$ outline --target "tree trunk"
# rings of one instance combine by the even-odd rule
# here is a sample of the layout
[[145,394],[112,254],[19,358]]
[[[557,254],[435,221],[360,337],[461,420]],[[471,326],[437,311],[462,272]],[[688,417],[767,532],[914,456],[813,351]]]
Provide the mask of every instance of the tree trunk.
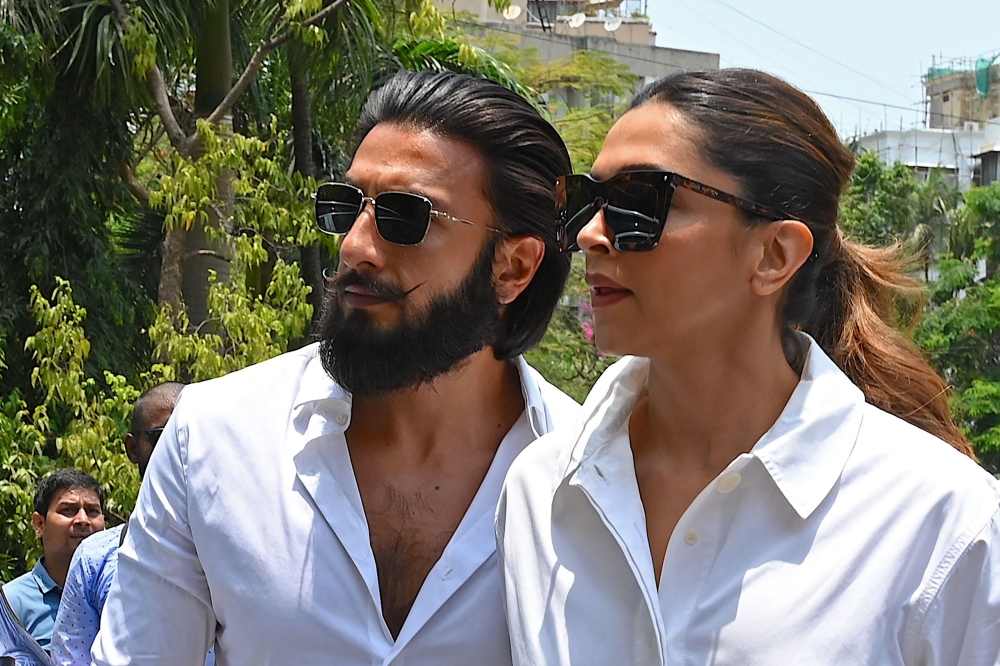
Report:
[[[221,282],[229,281],[232,250],[225,241],[208,241],[205,225],[220,230],[230,212],[233,200],[231,188],[231,175],[222,173],[217,182],[218,199],[223,203],[220,207],[207,209],[208,223],[196,222],[186,234],[182,270],[182,291],[191,326],[206,331],[212,330],[212,326],[202,326],[208,318],[207,300],[209,270],[216,271]],[[232,47],[230,36],[230,0],[216,0],[205,4],[205,12],[197,45],[196,72],[195,114],[201,117],[208,116],[226,96],[233,84]],[[218,125],[217,131],[224,133],[232,132],[230,115]]]
[[173,314],[179,312],[181,305],[183,256],[184,256],[186,231],[182,228],[167,229],[163,244],[162,262],[158,292],[158,305],[161,307],[169,305]]
[[[291,78],[291,112],[295,170],[304,176],[316,178],[316,170],[313,158],[313,145],[311,111],[311,101],[304,48],[295,41],[289,43],[289,62]],[[307,300],[313,307],[313,312],[310,332],[316,332],[319,320],[325,288],[321,264],[320,247],[314,244],[299,247],[301,273],[304,281],[312,288]]]

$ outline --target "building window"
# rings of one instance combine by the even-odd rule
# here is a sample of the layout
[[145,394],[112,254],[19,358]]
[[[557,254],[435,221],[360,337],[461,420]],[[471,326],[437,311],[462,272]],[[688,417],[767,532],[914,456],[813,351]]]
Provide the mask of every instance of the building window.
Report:
[[950,99],[950,94],[944,94],[942,98],[943,102],[947,103]]

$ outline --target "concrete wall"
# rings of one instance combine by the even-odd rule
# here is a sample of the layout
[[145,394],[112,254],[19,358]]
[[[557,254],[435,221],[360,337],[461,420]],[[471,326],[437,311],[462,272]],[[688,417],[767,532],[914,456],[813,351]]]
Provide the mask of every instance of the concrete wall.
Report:
[[503,31],[520,38],[521,48],[536,48],[543,63],[568,57],[576,50],[592,50],[606,52],[619,62],[630,67],[633,73],[646,79],[652,79],[681,70],[692,69],[719,69],[719,54],[658,47],[653,45],[624,43],[611,37],[595,36],[575,36],[542,32],[508,23],[483,26],[489,30]]

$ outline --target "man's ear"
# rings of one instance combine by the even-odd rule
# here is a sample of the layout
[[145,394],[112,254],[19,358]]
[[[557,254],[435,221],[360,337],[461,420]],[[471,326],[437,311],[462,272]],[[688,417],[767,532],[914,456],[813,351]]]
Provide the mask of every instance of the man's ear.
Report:
[[133,464],[138,464],[137,443],[132,433],[127,433],[124,439],[125,452],[128,458]]
[[533,236],[517,236],[505,238],[497,247],[493,275],[498,301],[504,305],[510,304],[527,288],[534,276],[545,254],[545,244],[540,238]]
[[760,244],[760,255],[751,277],[751,289],[757,295],[766,296],[779,292],[792,278],[803,264],[808,260],[813,248],[813,236],[805,224],[796,220],[781,220],[754,228],[753,233]]
[[32,525],[34,529],[36,536],[41,539],[44,531],[45,519],[41,514],[37,512],[32,512]]

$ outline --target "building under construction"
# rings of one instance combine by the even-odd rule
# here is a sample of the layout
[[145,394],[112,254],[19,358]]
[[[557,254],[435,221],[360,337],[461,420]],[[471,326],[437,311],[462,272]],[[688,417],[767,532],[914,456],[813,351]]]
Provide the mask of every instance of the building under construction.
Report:
[[922,78],[925,94],[926,123],[928,128],[978,130],[984,128],[986,122],[1000,116],[1000,65],[996,64],[997,56],[984,55],[974,58],[933,59],[931,66]]

